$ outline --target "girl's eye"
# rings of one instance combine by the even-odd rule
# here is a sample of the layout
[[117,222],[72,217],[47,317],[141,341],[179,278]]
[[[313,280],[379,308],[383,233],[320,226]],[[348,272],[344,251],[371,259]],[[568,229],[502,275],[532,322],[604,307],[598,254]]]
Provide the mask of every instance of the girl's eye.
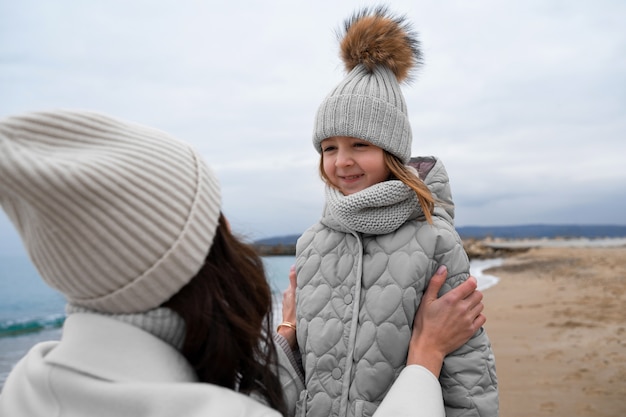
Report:
[[322,152],[329,152],[334,150],[336,148],[333,146],[329,146],[331,145],[324,147],[322,148]]
[[357,142],[353,145],[356,147],[365,147],[369,146],[369,143],[365,142]]

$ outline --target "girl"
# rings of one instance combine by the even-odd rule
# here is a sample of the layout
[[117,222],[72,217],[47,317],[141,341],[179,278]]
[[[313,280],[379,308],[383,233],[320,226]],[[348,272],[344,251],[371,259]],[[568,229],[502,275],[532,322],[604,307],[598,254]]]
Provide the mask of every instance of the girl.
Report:
[[[302,416],[351,416],[372,415],[404,367],[415,314],[430,278],[440,265],[446,265],[449,274],[442,293],[463,283],[469,277],[469,261],[453,225],[454,214],[447,174],[440,161],[433,157],[410,160],[412,138],[406,105],[399,86],[421,59],[417,39],[404,19],[390,15],[385,8],[358,12],[346,22],[340,49],[348,75],[330,93],[320,105],[315,122],[313,144],[320,155],[320,174],[326,184],[326,204],[321,221],[302,234],[297,244],[297,341],[301,352],[306,386],[297,405]],[[494,357],[487,336],[482,327],[466,344],[446,358],[440,373],[447,415],[498,415],[498,396]]]

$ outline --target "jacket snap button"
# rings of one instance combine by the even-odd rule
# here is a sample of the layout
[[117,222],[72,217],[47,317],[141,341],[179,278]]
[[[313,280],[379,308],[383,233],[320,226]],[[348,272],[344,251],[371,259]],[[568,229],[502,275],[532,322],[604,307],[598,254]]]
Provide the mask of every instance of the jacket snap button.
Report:
[[332,372],[332,377],[337,380],[341,378],[342,372],[340,368],[334,368]]
[[347,294],[344,298],[345,305],[346,304],[350,304],[352,302],[353,298],[351,294]]

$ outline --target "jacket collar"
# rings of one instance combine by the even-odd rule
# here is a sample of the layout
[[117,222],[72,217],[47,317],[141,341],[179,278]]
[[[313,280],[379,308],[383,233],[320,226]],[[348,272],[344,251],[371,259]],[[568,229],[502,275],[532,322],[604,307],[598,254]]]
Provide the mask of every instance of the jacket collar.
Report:
[[77,313],[70,315],[64,323],[61,342],[46,356],[45,361],[51,364],[65,367],[103,379],[118,382],[142,381],[147,382],[193,382],[197,380],[195,373],[184,357],[174,348],[151,334],[136,327],[102,315]]

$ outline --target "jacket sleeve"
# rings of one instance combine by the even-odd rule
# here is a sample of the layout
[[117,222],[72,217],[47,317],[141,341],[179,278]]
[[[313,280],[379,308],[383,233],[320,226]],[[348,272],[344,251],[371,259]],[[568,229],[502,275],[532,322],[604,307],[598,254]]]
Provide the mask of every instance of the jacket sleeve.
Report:
[[483,417],[499,415],[499,400],[497,378],[495,372],[495,361],[489,340],[485,331],[481,328],[466,344],[445,358],[439,380],[442,387],[447,417],[464,416],[479,416]]
[[[490,417],[499,415],[499,398],[494,356],[489,339],[484,329],[480,328],[476,333],[466,344],[446,357],[439,378],[442,388],[447,417],[473,416]],[[445,265],[448,269],[448,277],[441,292],[446,292],[458,285],[469,277],[469,260],[463,248],[462,241],[451,225],[443,225],[440,230],[436,252],[436,258],[438,265]]]
[[445,417],[441,388],[438,381],[434,375],[424,367],[417,365],[410,365],[403,369],[374,414],[375,417]]
[[275,334],[274,337],[278,359],[278,375],[283,389],[284,397],[288,412],[288,416],[295,416],[296,403],[301,392],[304,388],[303,373],[301,365],[295,356],[296,352],[291,351],[287,342],[281,335]]

